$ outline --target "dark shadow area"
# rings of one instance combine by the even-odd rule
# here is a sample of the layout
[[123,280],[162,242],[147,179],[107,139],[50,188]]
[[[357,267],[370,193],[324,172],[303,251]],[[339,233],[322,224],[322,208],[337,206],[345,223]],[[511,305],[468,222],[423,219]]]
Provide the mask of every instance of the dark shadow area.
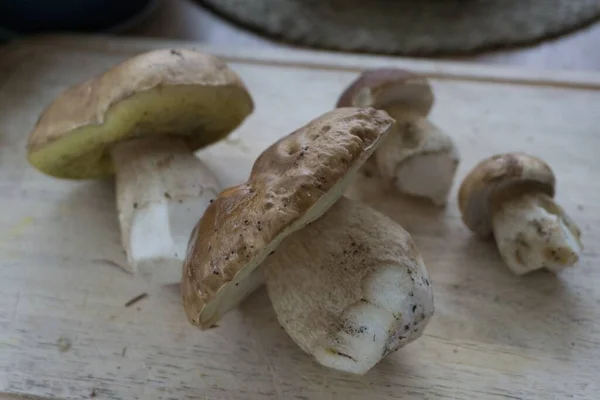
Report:
[[121,243],[120,232],[115,201],[114,182],[112,178],[106,180],[69,182],[70,190],[63,197],[55,200],[56,205],[50,217],[52,226],[57,234],[48,238],[49,244],[56,248],[56,253],[85,259],[101,268],[117,268],[122,269],[126,262],[126,258]]
[[515,346],[526,349],[535,349],[559,356],[565,354],[573,338],[582,327],[572,322],[585,317],[585,309],[581,307],[581,299],[576,287],[571,286],[562,276],[543,270],[519,277],[508,269],[501,258],[493,240],[483,240],[472,235],[450,252],[447,259],[438,263],[434,269],[430,269],[436,300],[436,313],[433,318],[429,333],[452,340],[486,343],[505,346]]
[[435,226],[439,228],[443,221],[447,208],[436,205],[427,199],[403,194],[383,181],[373,172],[369,169],[367,165],[357,173],[354,181],[345,194],[350,198],[359,201],[377,210],[386,215],[400,224],[412,234],[418,234],[423,231],[423,227],[430,227]]

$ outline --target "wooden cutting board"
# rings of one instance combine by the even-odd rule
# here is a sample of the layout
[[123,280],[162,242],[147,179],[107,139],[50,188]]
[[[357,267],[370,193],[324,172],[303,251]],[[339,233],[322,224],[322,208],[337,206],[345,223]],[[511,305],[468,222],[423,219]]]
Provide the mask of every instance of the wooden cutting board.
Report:
[[[56,180],[42,175],[26,164],[25,141],[43,107],[62,90],[136,53],[154,48],[178,46],[200,48],[197,44],[119,39],[55,37],[10,44],[0,49],[0,397],[17,398],[21,395],[66,399],[381,399],[600,399],[600,75],[579,73],[551,74],[468,65],[374,57],[332,55],[305,51],[289,52],[248,49],[204,49],[223,57],[243,77],[254,97],[257,110],[230,139],[198,153],[226,186],[243,182],[256,155],[270,143],[333,107],[339,93],[364,68],[387,65],[408,68],[431,77],[437,100],[430,119],[455,137],[463,156],[449,205],[441,210],[379,189],[373,178],[360,177],[350,193],[395,219],[413,234],[427,264],[435,290],[436,313],[422,338],[386,359],[364,377],[354,377],[320,367],[289,339],[278,323],[263,288],[225,318],[218,328],[203,333],[186,322],[176,286],[157,286],[142,276],[129,276],[118,267],[126,262],[120,244],[112,182]],[[494,153],[521,149],[545,159],[555,170],[558,181],[557,200],[582,228],[585,251],[578,266],[558,276],[543,272],[520,278],[512,275],[503,265],[493,243],[476,239],[462,223],[455,199],[458,183],[477,161]],[[143,292],[148,296],[128,308],[126,302]]]

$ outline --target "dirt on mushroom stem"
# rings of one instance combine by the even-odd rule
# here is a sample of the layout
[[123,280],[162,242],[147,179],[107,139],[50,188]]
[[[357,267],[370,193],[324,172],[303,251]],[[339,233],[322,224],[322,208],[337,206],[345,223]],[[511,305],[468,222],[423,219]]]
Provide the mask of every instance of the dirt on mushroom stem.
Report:
[[495,207],[492,216],[492,220],[494,235],[500,254],[507,265],[514,273],[521,275],[543,268],[557,272],[576,263],[583,248],[580,239],[580,230],[554,201],[546,193],[530,192],[506,199]]

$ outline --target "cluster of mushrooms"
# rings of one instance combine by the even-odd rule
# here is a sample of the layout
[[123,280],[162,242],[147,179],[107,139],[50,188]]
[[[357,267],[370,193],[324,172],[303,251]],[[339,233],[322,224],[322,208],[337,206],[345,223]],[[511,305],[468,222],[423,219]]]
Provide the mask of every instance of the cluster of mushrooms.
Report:
[[[247,181],[226,189],[193,152],[224,138],[238,127],[254,110],[254,101],[239,76],[221,60],[211,55],[184,49],[166,49],[144,53],[123,62],[103,74],[68,89],[43,111],[28,141],[28,161],[39,170],[54,177],[77,179],[102,178],[116,174],[116,199],[123,246],[127,255],[129,272],[145,274],[162,283],[180,281],[184,308],[190,322],[204,330],[214,326],[227,312],[240,304],[248,295],[264,283],[280,324],[297,344],[324,366],[357,374],[364,374],[387,355],[419,337],[434,312],[433,291],[424,262],[409,233],[393,220],[363,204],[343,196],[359,168],[374,168],[382,181],[402,193],[445,205],[460,158],[454,140],[427,120],[435,98],[427,79],[399,69],[367,70],[342,93],[336,107],[274,143],[257,157]],[[501,256],[511,270],[520,275],[543,267],[554,271],[576,263],[582,248],[579,229],[554,201],[555,178],[549,166],[536,157],[522,153],[494,155],[475,166],[460,186],[459,204],[465,224],[482,237],[494,236]]]

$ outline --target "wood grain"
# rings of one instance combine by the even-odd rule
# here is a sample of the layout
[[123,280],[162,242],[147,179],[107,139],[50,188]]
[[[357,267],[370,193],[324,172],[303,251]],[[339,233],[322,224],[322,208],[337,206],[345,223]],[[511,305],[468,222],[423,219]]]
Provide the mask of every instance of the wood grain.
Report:
[[[227,186],[244,181],[255,156],[271,142],[333,107],[340,90],[355,78],[361,66],[398,65],[431,75],[437,101],[430,119],[455,137],[463,156],[457,175],[460,180],[478,160],[497,152],[523,150],[544,158],[555,170],[558,181],[558,201],[582,228],[585,251],[578,267],[556,276],[544,272],[521,278],[512,275],[503,265],[493,243],[477,240],[462,224],[455,200],[457,181],[448,207],[440,210],[381,190],[373,178],[360,177],[349,193],[399,221],[412,234],[426,261],[435,291],[436,312],[422,339],[395,353],[362,378],[321,368],[291,342],[279,326],[263,289],[224,319],[218,328],[203,333],[185,322],[177,286],[158,286],[143,276],[129,276],[116,266],[125,262],[119,239],[112,181],[62,181],[43,176],[26,164],[25,141],[43,107],[62,90],[143,49],[173,46],[174,42],[82,38],[51,38],[0,47],[0,322],[0,398],[30,397],[68,399],[392,399],[600,399],[600,246],[600,182],[598,178],[600,76],[581,73],[539,74],[478,66],[306,52],[254,53],[207,48],[224,57],[243,78],[256,100],[256,111],[229,140],[197,153]],[[123,307],[127,301],[143,292],[149,295],[131,307]],[[190,43],[175,43],[179,46],[200,47]]]

